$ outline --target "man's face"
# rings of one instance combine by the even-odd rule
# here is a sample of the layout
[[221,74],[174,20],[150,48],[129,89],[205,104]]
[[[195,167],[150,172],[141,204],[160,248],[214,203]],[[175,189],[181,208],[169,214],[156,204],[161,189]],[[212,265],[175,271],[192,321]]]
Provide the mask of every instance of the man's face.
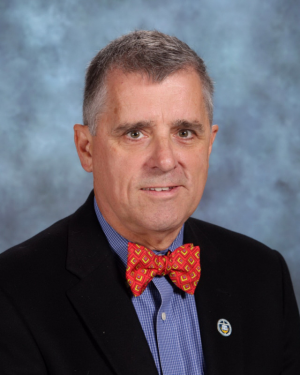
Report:
[[[134,234],[144,235],[157,232],[167,232],[179,230],[182,225],[195,210],[202,196],[207,178],[211,148],[218,128],[215,124],[211,129],[203,98],[199,76],[192,70],[182,70],[168,77],[160,83],[155,83],[138,73],[125,74],[118,70],[114,70],[109,75],[107,81],[108,94],[104,113],[99,118],[96,136],[92,137],[91,149],[95,196],[100,210],[108,222],[120,233],[130,240],[134,239]],[[128,238],[132,232],[132,239]]]

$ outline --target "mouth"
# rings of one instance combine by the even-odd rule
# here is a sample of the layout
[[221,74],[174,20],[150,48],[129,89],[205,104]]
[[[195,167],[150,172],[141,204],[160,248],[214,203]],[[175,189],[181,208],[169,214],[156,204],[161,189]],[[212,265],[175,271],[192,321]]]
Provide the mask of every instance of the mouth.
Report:
[[153,187],[143,188],[140,190],[149,191],[155,191],[159,192],[164,191],[169,191],[177,188],[179,186],[170,186],[168,187]]

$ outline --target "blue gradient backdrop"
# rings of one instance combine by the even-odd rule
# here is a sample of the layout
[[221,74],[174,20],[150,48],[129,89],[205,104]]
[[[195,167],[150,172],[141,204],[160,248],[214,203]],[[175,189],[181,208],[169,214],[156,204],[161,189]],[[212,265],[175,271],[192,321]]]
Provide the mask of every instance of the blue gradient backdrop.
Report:
[[1,102],[0,192],[1,196],[0,215],[1,225],[0,252],[26,239],[59,219],[71,213],[84,201],[92,187],[92,178],[82,170],[73,143],[73,124],[81,121],[81,107],[85,70],[90,59],[111,40],[134,29],[156,29],[176,36],[186,42],[203,57],[216,84],[214,122],[221,126],[214,146],[206,191],[194,216],[250,236],[282,252],[289,266],[298,299],[300,303],[300,224],[300,129],[299,125],[300,111],[299,101],[300,79],[299,67],[300,53],[299,1],[285,0],[262,1],[218,0],[168,0],[162,1],[133,0],[37,1],[0,0],[0,57],[1,61],[0,80]]

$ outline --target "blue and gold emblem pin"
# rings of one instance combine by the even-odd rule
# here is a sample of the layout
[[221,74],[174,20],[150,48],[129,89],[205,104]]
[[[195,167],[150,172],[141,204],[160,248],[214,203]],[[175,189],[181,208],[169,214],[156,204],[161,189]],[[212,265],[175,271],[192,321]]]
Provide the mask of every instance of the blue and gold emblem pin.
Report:
[[217,324],[217,328],[220,334],[226,337],[231,335],[232,331],[232,328],[230,323],[225,319],[219,319]]

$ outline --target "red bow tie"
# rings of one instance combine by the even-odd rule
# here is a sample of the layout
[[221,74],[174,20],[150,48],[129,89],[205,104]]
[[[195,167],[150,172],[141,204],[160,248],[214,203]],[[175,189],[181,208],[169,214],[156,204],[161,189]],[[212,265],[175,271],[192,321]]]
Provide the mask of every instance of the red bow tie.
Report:
[[159,256],[150,250],[142,246],[129,242],[128,245],[128,256],[126,274],[126,278],[134,296],[140,296],[146,288],[149,283],[155,276],[168,275],[175,285],[184,291],[190,294],[194,294],[196,287],[201,275],[200,258],[200,250],[199,246],[194,247],[193,244],[186,244],[178,248],[172,253],[169,251],[167,255]]

